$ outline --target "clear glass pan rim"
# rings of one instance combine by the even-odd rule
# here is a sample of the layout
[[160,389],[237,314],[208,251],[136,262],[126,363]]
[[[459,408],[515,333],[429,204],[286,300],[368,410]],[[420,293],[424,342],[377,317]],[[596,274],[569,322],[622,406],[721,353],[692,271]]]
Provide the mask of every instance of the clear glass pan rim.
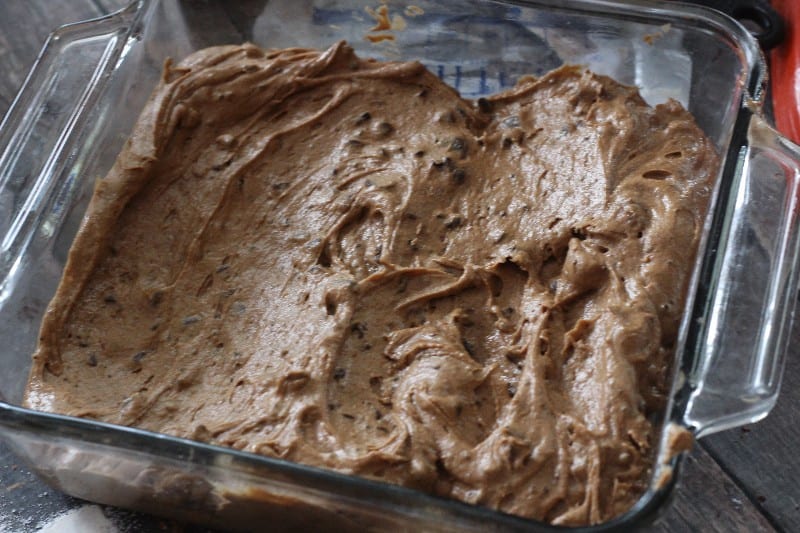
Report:
[[[299,464],[133,428],[112,425],[94,421],[35,411],[0,402],[0,425],[11,431],[40,431],[44,434],[72,438],[139,451],[145,448],[149,452],[172,457],[192,455],[200,464],[213,464],[214,456],[227,455],[244,464],[268,468],[272,471],[286,473],[317,482],[335,484],[340,490],[343,485],[366,492],[383,493],[407,506],[408,502],[426,503],[458,513],[518,529],[536,527],[542,530],[610,531],[656,512],[663,504],[675,483],[676,475],[663,487],[656,489],[650,488],[630,511],[612,521],[600,525],[583,528],[558,527],[524,519],[489,509],[474,506],[401,487]],[[723,30],[741,46],[745,65],[749,67],[745,97],[758,102],[766,75],[763,60],[753,39],[738,23],[707,8],[685,4],[672,3],[667,6],[646,0],[633,0],[625,3],[611,0],[582,1],[578,0],[540,0],[536,1],[510,0],[506,3],[524,6],[550,6],[561,11],[572,11],[620,13],[641,18],[650,22],[677,16],[704,21],[712,27]],[[158,0],[137,0],[123,10],[140,14]],[[743,145],[737,145],[735,134],[728,148],[728,160],[732,160]],[[672,459],[672,466],[677,470],[681,460],[680,456]],[[8,126],[10,112],[0,126],[0,131]],[[136,25],[135,21],[129,29],[132,33]],[[76,24],[92,24],[88,21]]]
[[401,507],[410,512],[414,509],[435,507],[445,511],[452,516],[457,516],[513,531],[568,531],[582,533],[597,533],[617,530],[621,527],[650,522],[655,519],[664,508],[664,504],[672,495],[683,458],[679,455],[673,458],[670,465],[674,473],[663,486],[648,489],[631,509],[610,521],[598,525],[577,527],[559,526],[520,517],[485,507],[474,505],[401,486],[293,462],[135,428],[51,413],[42,412],[0,402],[0,431],[23,432],[36,432],[37,436],[69,440],[116,448],[136,453],[154,454],[196,466],[214,466],[218,457],[223,456],[234,459],[238,468],[254,468],[271,473],[288,476],[317,492],[337,493],[362,503],[387,504]]

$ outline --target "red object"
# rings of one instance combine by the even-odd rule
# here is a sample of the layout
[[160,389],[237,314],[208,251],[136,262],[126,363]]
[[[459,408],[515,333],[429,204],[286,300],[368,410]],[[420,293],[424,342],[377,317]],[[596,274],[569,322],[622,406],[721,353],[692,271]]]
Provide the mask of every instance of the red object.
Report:
[[780,13],[786,24],[786,33],[784,41],[771,53],[771,72],[772,80],[771,85],[775,119],[777,129],[795,143],[800,144],[800,3],[796,0],[772,0],[773,7]]

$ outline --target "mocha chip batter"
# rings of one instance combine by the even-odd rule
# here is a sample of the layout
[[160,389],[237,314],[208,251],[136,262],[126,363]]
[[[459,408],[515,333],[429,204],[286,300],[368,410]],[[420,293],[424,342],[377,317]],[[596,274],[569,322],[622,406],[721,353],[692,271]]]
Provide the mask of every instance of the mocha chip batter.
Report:
[[323,52],[299,49],[267,51],[248,45],[203,49],[166,71],[113,169],[97,186],[56,295],[45,318],[26,396],[28,407],[148,429],[391,482],[558,524],[596,524],[626,511],[648,485],[658,430],[649,419],[663,408],[684,297],[719,160],[688,112],[674,102],[649,108],[634,89],[576,67],[565,67],[484,100],[466,101],[418,63],[387,63],[360,59],[341,42]]

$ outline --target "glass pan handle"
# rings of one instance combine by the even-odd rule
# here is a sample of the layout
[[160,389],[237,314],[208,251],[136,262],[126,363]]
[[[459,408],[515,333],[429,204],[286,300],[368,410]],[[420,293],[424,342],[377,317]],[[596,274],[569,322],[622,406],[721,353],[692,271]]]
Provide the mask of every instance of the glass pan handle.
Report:
[[16,271],[24,267],[14,262],[34,237],[35,228],[40,225],[46,232],[51,225],[35,223],[45,214],[59,213],[59,198],[68,193],[75,181],[72,170],[75,166],[75,148],[82,139],[82,124],[98,100],[110,74],[124,49],[136,9],[133,5],[114,14],[90,21],[63,26],[50,35],[0,127],[0,304],[5,300],[13,286]]
[[734,184],[735,199],[729,206],[717,253],[715,274],[698,347],[700,354],[687,379],[691,390],[683,422],[695,431],[698,437],[759,420],[767,414],[776,401],[784,366],[785,355],[797,298],[799,237],[798,214],[800,186],[800,149],[778,134],[759,115],[752,115],[747,132],[747,144],[740,156]]

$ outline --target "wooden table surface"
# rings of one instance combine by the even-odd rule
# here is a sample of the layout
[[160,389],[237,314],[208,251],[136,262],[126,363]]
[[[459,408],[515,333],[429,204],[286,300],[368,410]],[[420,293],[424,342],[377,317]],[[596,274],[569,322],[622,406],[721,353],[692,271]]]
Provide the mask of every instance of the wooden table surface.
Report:
[[[793,330],[791,346],[780,398],[771,415],[760,423],[714,435],[699,442],[685,461],[673,503],[652,530],[661,532],[706,531],[721,532],[800,531],[800,429],[796,421],[800,412],[800,326],[796,325]],[[121,0],[0,0],[0,117],[5,113],[50,31],[59,25],[95,17],[113,11],[127,2]],[[34,531],[53,516],[82,504],[51,489],[26,470],[4,446],[0,443],[0,531]],[[104,512],[120,531],[206,531],[150,517],[103,507]]]

